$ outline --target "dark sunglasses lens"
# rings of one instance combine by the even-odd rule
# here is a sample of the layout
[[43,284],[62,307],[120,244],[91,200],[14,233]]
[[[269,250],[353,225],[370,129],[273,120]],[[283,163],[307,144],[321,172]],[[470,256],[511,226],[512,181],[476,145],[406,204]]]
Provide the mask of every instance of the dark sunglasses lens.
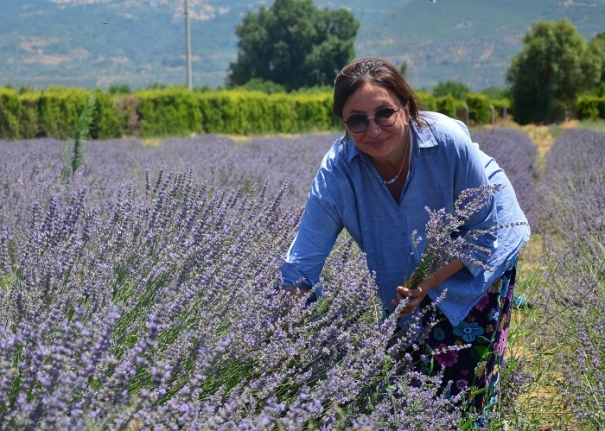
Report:
[[376,123],[382,126],[386,127],[392,125],[395,121],[396,117],[395,116],[396,110],[392,108],[386,108],[381,110],[376,113],[375,118]]
[[349,129],[353,132],[358,133],[364,131],[367,127],[369,122],[367,118],[362,115],[352,115],[347,119],[346,123]]

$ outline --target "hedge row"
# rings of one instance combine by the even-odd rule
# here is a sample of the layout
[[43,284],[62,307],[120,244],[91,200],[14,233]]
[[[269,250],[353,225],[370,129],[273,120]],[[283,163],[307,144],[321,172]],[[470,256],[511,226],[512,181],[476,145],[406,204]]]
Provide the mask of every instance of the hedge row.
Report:
[[251,91],[231,91],[197,92],[178,87],[171,88],[143,90],[129,95],[112,96],[99,90],[89,92],[83,89],[71,88],[53,88],[40,93],[32,92],[21,94],[10,88],[0,88],[0,139],[25,139],[39,137],[50,137],[65,139],[71,136],[89,94],[95,96],[97,103],[90,134],[93,139],[105,139],[127,135],[144,136],[179,136],[191,133],[263,134],[276,133],[303,133],[313,131],[332,130],[341,126],[331,113],[331,94],[304,94],[298,95],[278,94],[268,95],[264,93]]
[[594,120],[599,119],[605,119],[605,97],[589,96],[583,96],[578,99],[577,106],[577,115],[579,119],[590,119]]
[[29,92],[20,95],[14,90],[7,88],[0,88],[0,139],[29,139],[39,137],[51,137],[61,139],[65,139],[72,136],[77,123],[86,103],[89,94],[96,98],[96,104],[93,127],[90,132],[92,139],[102,139],[112,137],[118,137],[122,135],[120,114],[115,108],[113,99],[110,95],[99,90],[89,91],[82,89],[69,89],[52,88],[44,92],[38,93]]
[[[314,131],[337,130],[341,125],[331,112],[332,95],[327,93],[313,94],[267,94],[254,91],[190,91],[181,87],[170,88],[141,90],[128,95],[111,95],[100,90],[89,91],[77,88],[53,88],[40,92],[28,92],[21,94],[10,88],[0,88],[0,139],[29,139],[39,137],[51,137],[64,140],[72,136],[74,128],[90,94],[94,96],[97,102],[90,134],[93,139],[106,139],[124,136],[181,136],[193,133],[223,133],[244,135],[286,133],[304,133]],[[492,117],[491,106],[507,107],[508,101],[491,101],[483,94],[472,94],[464,102],[449,97],[435,98],[431,93],[421,92],[419,96],[427,108],[474,123],[489,123]]]
[[466,100],[458,100],[451,96],[436,97],[427,92],[419,92],[418,94],[423,103],[428,110],[436,111],[472,124],[488,124],[494,120],[501,119],[506,116],[511,103],[508,99],[496,100],[489,99],[486,95],[478,93],[468,95]]

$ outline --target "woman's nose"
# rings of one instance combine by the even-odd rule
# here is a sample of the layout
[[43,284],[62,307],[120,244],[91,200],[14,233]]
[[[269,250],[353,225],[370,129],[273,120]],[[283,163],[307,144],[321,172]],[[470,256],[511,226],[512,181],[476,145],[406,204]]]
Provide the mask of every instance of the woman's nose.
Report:
[[372,134],[370,135],[375,135],[379,134],[382,130],[382,127],[377,123],[376,122],[374,118],[368,120],[369,123],[367,129],[367,133]]

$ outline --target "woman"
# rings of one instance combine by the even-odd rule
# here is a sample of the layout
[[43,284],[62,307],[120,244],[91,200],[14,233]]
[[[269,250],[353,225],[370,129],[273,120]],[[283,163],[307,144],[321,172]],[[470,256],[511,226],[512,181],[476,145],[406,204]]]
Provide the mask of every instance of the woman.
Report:
[[[321,296],[320,272],[343,227],[366,254],[369,269],[374,273],[385,315],[391,314],[402,300],[400,327],[422,303],[436,302],[442,317],[432,331],[424,347],[434,360],[433,371],[444,371],[444,382],[452,381],[452,395],[464,390],[488,388],[468,400],[474,411],[481,411],[497,393],[498,372],[505,347],[518,253],[529,238],[529,229],[510,182],[494,160],[479,150],[464,124],[440,114],[420,111],[416,96],[394,64],[378,58],[365,58],[346,65],[335,79],[333,111],[342,121],[346,132],[332,147],[323,160],[310,191],[306,208],[299,229],[282,266],[282,283],[303,293],[316,286],[316,294]],[[465,221],[462,231],[485,230],[502,224],[526,222],[520,225],[483,234],[473,241],[479,247],[468,261],[456,260],[439,269],[413,290],[404,285],[418,264],[424,240],[415,248],[413,232],[423,233],[429,216],[425,208],[453,210],[456,199],[463,190],[499,183],[503,187],[484,207]],[[470,343],[470,348],[450,352],[446,347]]]

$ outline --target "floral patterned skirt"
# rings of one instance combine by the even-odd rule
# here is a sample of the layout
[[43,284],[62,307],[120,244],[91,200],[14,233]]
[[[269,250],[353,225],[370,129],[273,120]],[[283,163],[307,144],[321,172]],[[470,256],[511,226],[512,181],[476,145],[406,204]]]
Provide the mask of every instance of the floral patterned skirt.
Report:
[[[467,391],[465,410],[471,413],[487,413],[497,402],[499,381],[507,339],[512,308],[516,270],[516,261],[508,269],[489,289],[461,323],[454,328],[445,316],[437,309],[438,324],[433,327],[427,340],[419,353],[424,353],[424,361],[417,363],[423,372],[433,375],[442,371],[444,388],[451,381],[448,395],[454,396],[463,391]],[[451,349],[451,346],[471,346],[460,349]]]

